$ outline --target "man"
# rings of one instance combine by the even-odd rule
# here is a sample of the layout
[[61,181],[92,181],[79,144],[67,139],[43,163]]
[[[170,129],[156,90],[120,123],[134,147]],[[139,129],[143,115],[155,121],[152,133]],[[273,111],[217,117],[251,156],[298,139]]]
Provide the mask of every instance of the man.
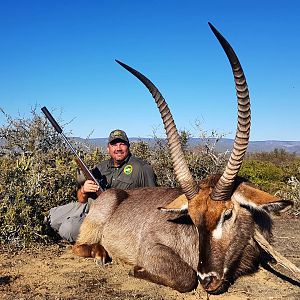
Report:
[[[152,187],[156,185],[156,178],[151,166],[142,160],[134,156],[130,152],[130,145],[128,137],[124,131],[117,129],[110,133],[108,140],[107,150],[111,158],[98,164],[92,171],[93,175],[97,178],[101,174],[101,179],[105,184],[105,188],[110,188],[127,189],[143,187]],[[96,197],[96,193],[98,190],[98,186],[93,180],[86,180],[80,172],[77,179],[81,186],[77,192],[78,202],[74,202],[61,206],[50,209],[49,215],[48,219],[51,227],[58,232],[61,237],[70,242],[74,242],[78,235],[80,226],[88,212],[90,204]]]

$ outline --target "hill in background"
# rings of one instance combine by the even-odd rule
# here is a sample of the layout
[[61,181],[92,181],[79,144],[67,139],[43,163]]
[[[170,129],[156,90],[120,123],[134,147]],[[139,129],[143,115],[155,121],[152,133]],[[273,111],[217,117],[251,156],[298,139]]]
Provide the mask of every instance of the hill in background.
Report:
[[[300,141],[275,141],[271,140],[269,141],[250,141],[247,152],[251,153],[254,152],[269,152],[275,149],[283,149],[290,153],[295,153],[300,156]],[[95,138],[87,140],[80,138],[74,138],[77,142],[90,144],[91,146],[100,147],[106,147],[107,143],[107,138]],[[222,138],[218,141],[216,149],[221,152],[232,149],[233,139]],[[189,146],[194,147],[198,145],[202,145],[206,142],[202,139],[198,138],[189,138]],[[154,138],[142,138],[132,137],[128,139],[132,142],[143,141],[149,143],[150,145],[154,143]],[[210,140],[213,141],[213,139]]]

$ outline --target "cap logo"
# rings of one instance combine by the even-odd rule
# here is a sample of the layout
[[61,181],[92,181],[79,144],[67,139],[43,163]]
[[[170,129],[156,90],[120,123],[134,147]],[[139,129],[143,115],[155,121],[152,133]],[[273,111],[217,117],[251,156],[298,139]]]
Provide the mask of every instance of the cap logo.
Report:
[[118,130],[117,130],[115,131],[114,131],[112,135],[115,136],[123,136],[122,132]]
[[124,172],[126,175],[130,175],[132,173],[133,169],[132,165],[126,165],[124,168]]

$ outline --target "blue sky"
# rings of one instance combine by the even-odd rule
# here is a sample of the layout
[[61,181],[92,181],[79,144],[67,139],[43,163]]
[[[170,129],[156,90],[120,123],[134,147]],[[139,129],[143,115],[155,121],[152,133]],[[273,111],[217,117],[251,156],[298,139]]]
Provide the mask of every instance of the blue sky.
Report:
[[[236,51],[246,75],[250,92],[252,113],[251,140],[300,140],[300,17],[300,1],[263,1],[259,0],[243,1],[156,0],[152,1],[124,0],[96,1],[82,0],[6,1],[0,0],[0,107],[12,116],[28,116],[32,107],[47,106],[57,118],[67,123],[65,130],[76,136],[106,137],[113,128],[125,129],[130,137],[151,137],[154,129],[158,135],[163,134],[163,128],[159,114],[151,95],[139,81],[116,63],[115,59],[120,60],[140,71],[156,84],[168,103],[178,128],[190,131],[195,136],[199,135],[194,123],[199,122],[203,130],[227,133],[229,138],[234,136],[237,116],[235,92],[231,70],[225,54],[207,25],[208,20],[226,37]],[[5,121],[0,114],[0,126]]]

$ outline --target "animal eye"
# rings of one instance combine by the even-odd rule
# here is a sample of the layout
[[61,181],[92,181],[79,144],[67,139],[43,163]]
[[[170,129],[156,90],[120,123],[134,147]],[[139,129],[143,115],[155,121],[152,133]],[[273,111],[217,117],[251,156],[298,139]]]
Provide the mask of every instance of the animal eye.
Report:
[[227,209],[224,213],[224,219],[225,221],[230,219],[232,215],[232,209]]

